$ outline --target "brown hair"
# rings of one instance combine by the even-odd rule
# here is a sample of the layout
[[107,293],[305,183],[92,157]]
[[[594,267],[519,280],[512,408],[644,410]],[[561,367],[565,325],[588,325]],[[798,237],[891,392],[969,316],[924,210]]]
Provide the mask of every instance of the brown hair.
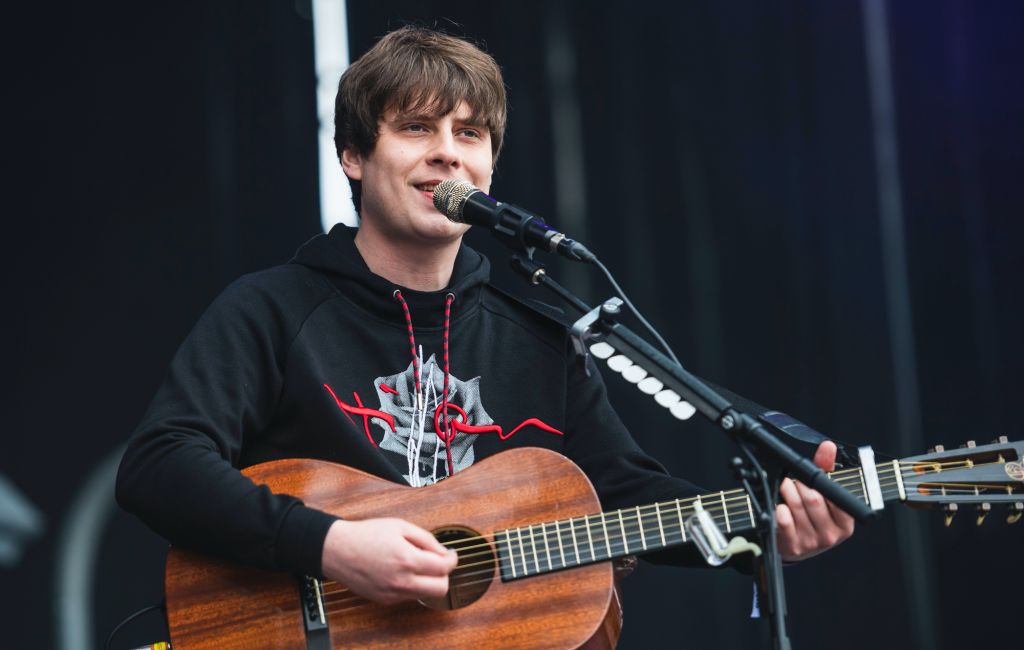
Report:
[[[472,112],[471,120],[486,127],[490,133],[493,158],[496,162],[501,149],[507,117],[505,90],[500,68],[492,57],[470,42],[441,32],[421,27],[407,26],[387,34],[345,71],[341,78],[335,104],[335,145],[339,160],[347,147],[365,156],[373,152],[379,133],[379,121],[386,111],[394,109],[401,113],[426,113],[446,116],[464,100]],[[349,179],[357,212],[361,207],[361,182]]]

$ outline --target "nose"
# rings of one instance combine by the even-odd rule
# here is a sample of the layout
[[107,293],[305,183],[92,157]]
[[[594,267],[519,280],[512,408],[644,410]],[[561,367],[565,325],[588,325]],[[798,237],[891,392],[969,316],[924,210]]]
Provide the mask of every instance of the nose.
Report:
[[449,131],[440,130],[432,140],[432,146],[428,154],[430,163],[434,165],[447,166],[458,168],[461,164],[461,157],[456,143],[454,134]]

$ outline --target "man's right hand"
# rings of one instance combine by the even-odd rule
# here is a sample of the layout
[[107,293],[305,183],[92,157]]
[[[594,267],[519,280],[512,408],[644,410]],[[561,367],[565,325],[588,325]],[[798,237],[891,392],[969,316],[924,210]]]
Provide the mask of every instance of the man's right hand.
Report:
[[403,520],[389,518],[358,521],[339,520],[332,524],[325,539],[322,557],[322,571],[326,577],[338,581],[354,592],[375,602],[389,604],[410,600],[442,597],[448,592],[448,576],[457,565],[457,554],[441,545],[430,532]]

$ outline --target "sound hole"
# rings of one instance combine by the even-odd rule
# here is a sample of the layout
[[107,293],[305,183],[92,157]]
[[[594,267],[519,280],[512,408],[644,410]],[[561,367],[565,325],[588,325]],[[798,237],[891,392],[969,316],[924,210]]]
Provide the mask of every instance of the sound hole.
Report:
[[457,567],[449,576],[449,591],[444,597],[436,599],[425,599],[420,602],[433,609],[448,610],[464,607],[478,600],[488,589],[495,575],[496,561],[494,551],[489,541],[473,530],[457,527],[449,527],[433,531],[435,536],[442,544],[457,551],[459,557]]

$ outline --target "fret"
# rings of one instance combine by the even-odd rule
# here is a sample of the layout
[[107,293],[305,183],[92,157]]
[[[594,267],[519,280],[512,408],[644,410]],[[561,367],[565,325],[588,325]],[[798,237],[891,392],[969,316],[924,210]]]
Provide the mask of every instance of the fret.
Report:
[[511,573],[513,579],[517,577],[515,562],[514,551],[512,547],[511,540],[510,530],[506,529],[503,533],[496,535],[496,539],[499,549],[499,556],[503,540],[506,551],[506,558],[508,562],[508,567]]
[[864,472],[858,468],[857,473],[860,480],[861,485],[864,499],[865,503],[869,503],[867,484],[866,486]]
[[590,548],[591,557],[591,561],[596,560],[596,554],[593,542],[591,527],[589,520],[589,515],[584,517],[587,536]]
[[731,533],[731,524],[729,515],[728,506],[726,502],[725,495],[724,491],[720,491],[720,499],[722,504],[726,523],[727,533]]
[[660,504],[655,504],[655,512],[657,519],[658,528],[660,536],[661,542],[662,547],[666,546],[666,542],[664,530],[661,516],[660,511]]
[[533,532],[533,524],[528,527],[529,532],[529,536],[533,557],[534,564],[537,572],[539,573],[540,569],[537,551],[537,547]]
[[528,574],[528,568],[526,563],[526,559],[525,548],[523,545],[521,530],[521,528],[517,528],[516,530],[518,541],[520,548],[520,554],[522,561],[522,571],[524,576]]
[[676,508],[678,517],[682,541],[686,543],[686,535],[684,521],[681,508],[681,501],[678,499],[676,499]]
[[[619,525],[622,536],[623,549],[625,554],[629,553],[628,545],[628,541],[627,537],[623,518],[623,514],[621,509],[618,510]],[[609,546],[609,555],[611,555],[610,548]]]
[[555,530],[558,542],[559,555],[562,561],[562,567],[565,568],[566,567],[566,563],[563,545],[562,536],[559,527],[559,523],[556,519],[555,524]]
[[578,565],[581,563],[580,559],[579,550],[574,527],[574,521],[571,517],[569,521],[570,525],[570,533],[573,543],[576,564]]
[[752,505],[751,500],[749,495],[745,495],[745,499],[752,529],[756,527],[754,516],[752,509]]
[[549,570],[553,570],[553,566],[552,564],[545,523],[542,522],[541,525],[542,532],[542,536],[544,541],[545,554],[549,565]]
[[600,514],[601,523],[603,531],[604,536],[604,540],[607,551],[607,558],[610,558],[612,555],[610,540],[607,528],[605,515],[602,511]]
[[644,524],[643,519],[641,515],[640,507],[638,505],[636,508],[637,520],[640,533],[642,548],[645,552],[647,549],[647,544],[644,531]]

